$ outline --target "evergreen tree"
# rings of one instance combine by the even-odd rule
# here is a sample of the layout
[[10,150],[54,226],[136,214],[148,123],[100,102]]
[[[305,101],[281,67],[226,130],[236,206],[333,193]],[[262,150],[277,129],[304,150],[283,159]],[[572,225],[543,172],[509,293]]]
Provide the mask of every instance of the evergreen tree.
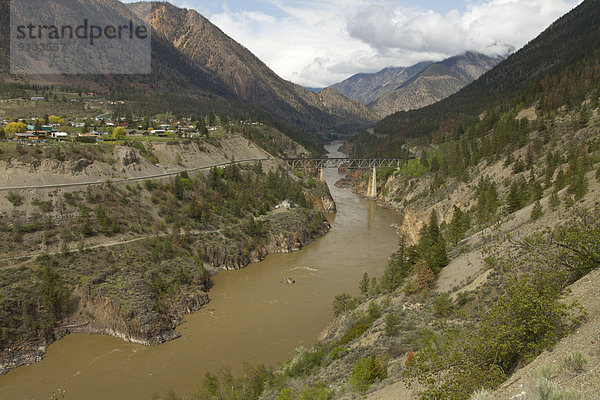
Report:
[[554,184],[555,185],[555,189],[558,191],[562,190],[567,184],[567,178],[563,170],[561,169],[560,169],[557,175],[557,177]]
[[363,296],[367,296],[369,291],[369,285],[370,281],[369,276],[367,272],[365,272],[362,277],[359,287],[361,292]]
[[425,224],[421,230],[421,235],[418,247],[420,256],[427,264],[432,271],[436,274],[440,272],[448,263],[446,248],[446,242],[440,233],[437,215],[436,211],[434,210],[431,212],[429,224]]
[[510,187],[509,192],[507,198],[507,209],[509,213],[513,213],[518,210],[522,207],[522,195],[520,191],[520,188],[517,182],[513,182]]
[[585,170],[580,166],[571,178],[571,183],[569,187],[569,193],[573,194],[576,200],[579,200],[584,197],[587,192],[589,187],[589,183],[585,174]]
[[541,204],[539,201],[535,201],[537,202],[535,203],[531,213],[531,220],[535,221],[536,220],[540,219],[543,215],[543,209]]
[[470,226],[470,221],[468,216],[458,207],[454,206],[453,216],[448,229],[448,237],[451,243],[455,245],[461,240],[463,239]]
[[557,210],[560,205],[560,200],[558,194],[559,193],[555,190],[553,190],[549,200],[549,203],[550,207],[553,211]]
[[409,262],[407,255],[407,248],[405,239],[402,235],[400,238],[398,251],[390,258],[381,279],[381,286],[382,290],[389,293],[400,287],[404,279],[409,276],[412,271],[412,263]]

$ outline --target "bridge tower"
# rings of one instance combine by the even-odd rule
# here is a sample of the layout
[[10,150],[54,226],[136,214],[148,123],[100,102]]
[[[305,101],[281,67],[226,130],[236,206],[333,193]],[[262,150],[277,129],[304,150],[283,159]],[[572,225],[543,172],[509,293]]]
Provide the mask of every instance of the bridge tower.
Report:
[[368,182],[367,194],[366,197],[373,200],[377,198],[377,189],[376,172],[376,168],[374,167],[373,166],[371,175]]

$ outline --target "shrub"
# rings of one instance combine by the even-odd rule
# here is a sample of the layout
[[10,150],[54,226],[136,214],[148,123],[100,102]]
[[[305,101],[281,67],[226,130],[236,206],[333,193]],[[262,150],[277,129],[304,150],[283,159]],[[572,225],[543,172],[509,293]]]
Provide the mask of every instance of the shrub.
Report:
[[447,317],[451,314],[453,303],[450,295],[446,293],[436,297],[433,301],[433,312],[436,317]]
[[587,359],[579,352],[569,354],[564,360],[563,364],[567,369],[574,373],[579,374],[584,372],[587,364]]
[[239,378],[234,377],[229,370],[224,370],[218,375],[207,373],[204,378],[202,385],[199,391],[193,395],[194,399],[202,400],[223,399],[234,399],[257,400],[264,390],[266,384],[273,380],[273,374],[271,370],[263,366],[251,367],[246,366],[244,376]]
[[353,368],[349,381],[353,388],[359,392],[364,392],[369,389],[370,385],[387,377],[386,369],[380,359],[374,354],[369,357],[361,359],[356,362]]
[[359,301],[346,293],[335,296],[332,304],[333,310],[335,316],[339,316],[344,313],[354,310],[358,304]]
[[[417,378],[426,388],[421,394],[423,398],[450,398],[459,400],[468,399],[473,391],[483,388],[493,389],[500,385],[521,361],[531,360],[565,334],[568,328],[566,322],[569,315],[569,307],[560,301],[561,290],[546,277],[535,277],[522,276],[509,279],[505,294],[483,315],[480,323],[467,326],[461,329],[429,340],[425,347],[418,353],[413,367],[406,370],[405,375],[409,382]],[[439,379],[430,379],[435,375]]]
[[15,207],[17,207],[23,204],[23,197],[19,194],[15,192],[11,191],[6,195],[6,199]]
[[580,398],[580,394],[578,392],[572,391],[561,390],[558,385],[546,378],[539,378],[529,390],[524,400],[576,400]]
[[313,369],[321,365],[328,353],[327,349],[322,345],[316,344],[314,351],[301,351],[290,363],[286,370],[286,374],[291,377],[296,377],[308,375]]
[[333,393],[324,383],[318,383],[318,384],[306,387],[302,387],[299,389],[293,390],[287,387],[282,388],[276,399],[277,400],[327,400],[331,398]]
[[377,302],[372,300],[369,304],[367,311],[368,316],[371,321],[374,321],[378,319],[381,315],[381,309]]
[[357,320],[353,325],[347,333],[339,340],[338,345],[345,345],[351,342],[365,333],[371,326],[371,322],[367,321]]
[[336,360],[340,358],[345,354],[349,352],[349,351],[347,348],[343,347],[335,347],[330,353],[330,357],[332,360]]
[[492,400],[492,393],[484,389],[474,392],[470,399],[471,400]]

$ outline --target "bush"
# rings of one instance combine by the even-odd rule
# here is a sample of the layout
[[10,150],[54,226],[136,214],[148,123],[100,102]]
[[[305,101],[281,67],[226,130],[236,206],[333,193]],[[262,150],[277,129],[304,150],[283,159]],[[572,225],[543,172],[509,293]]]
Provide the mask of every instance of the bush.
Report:
[[354,298],[346,293],[335,296],[332,305],[334,314],[336,317],[342,315],[342,314],[353,310],[357,307],[359,300]]
[[355,322],[348,332],[339,340],[338,345],[345,345],[351,342],[365,333],[371,326],[371,322],[367,321],[360,320]]
[[44,212],[51,212],[53,209],[53,205],[52,200],[44,201],[39,200],[38,198],[34,198],[32,201],[32,205],[39,207],[40,210]]
[[530,387],[524,400],[576,400],[581,398],[580,394],[574,391],[569,391],[561,390],[558,385],[546,378],[539,378],[531,388]]
[[349,381],[353,388],[359,392],[364,392],[369,389],[370,385],[387,377],[386,369],[380,359],[374,354],[369,357],[361,359],[355,363]]
[[492,395],[492,393],[484,389],[483,389],[476,392],[471,396],[470,400],[493,400]]
[[433,301],[433,312],[436,317],[447,317],[451,314],[452,310],[453,304],[450,294],[445,293],[437,297]]
[[340,358],[345,354],[349,352],[349,351],[347,348],[343,347],[335,347],[330,353],[330,357],[332,360],[336,360]]
[[313,386],[303,387],[299,389],[293,390],[289,388],[285,387],[281,390],[276,399],[277,400],[327,400],[331,398],[333,393],[324,383],[319,383]]
[[6,199],[15,207],[17,207],[23,204],[23,197],[19,194],[15,192],[11,191],[6,195]]
[[369,319],[369,320],[374,321],[378,319],[381,315],[381,309],[377,302],[372,300],[369,304],[367,312]]
[[234,399],[257,400],[264,390],[266,384],[273,380],[273,373],[270,369],[263,366],[247,367],[243,377],[239,378],[234,377],[229,370],[224,370],[218,375],[214,375],[208,372],[205,376],[199,391],[193,395],[194,399],[202,400],[225,399]]
[[311,373],[313,369],[320,366],[325,358],[328,354],[328,349],[324,346],[320,344],[316,344],[313,351],[306,351],[305,349],[298,351],[296,357],[294,357],[286,367],[285,370],[286,375],[293,377],[305,376]]
[[550,197],[549,202],[550,208],[554,211],[555,211],[559,208],[560,204],[560,200],[558,194],[559,193],[555,190],[553,190]]
[[585,357],[579,352],[577,352],[568,355],[563,361],[563,365],[570,371],[574,373],[579,374],[585,372],[587,361]]
[[458,400],[468,399],[474,391],[482,388],[493,389],[500,385],[521,361],[528,361],[553,344],[569,330],[566,323],[569,312],[569,307],[560,301],[561,291],[548,277],[535,277],[522,276],[510,278],[504,295],[482,317],[480,322],[429,340],[425,347],[418,353],[413,367],[405,371],[407,381],[418,380],[427,387],[421,394],[421,398],[450,398]]

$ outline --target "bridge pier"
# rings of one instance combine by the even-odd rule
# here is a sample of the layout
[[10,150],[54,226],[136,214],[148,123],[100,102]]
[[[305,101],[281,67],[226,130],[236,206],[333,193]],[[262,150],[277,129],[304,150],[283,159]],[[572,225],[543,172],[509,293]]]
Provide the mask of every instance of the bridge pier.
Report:
[[371,175],[368,182],[367,192],[366,197],[369,199],[373,199],[373,200],[377,198],[377,187],[376,172],[376,168],[374,167],[373,166]]
[[319,169],[318,176],[318,180],[320,181],[324,181],[324,168],[322,167],[320,168]]

